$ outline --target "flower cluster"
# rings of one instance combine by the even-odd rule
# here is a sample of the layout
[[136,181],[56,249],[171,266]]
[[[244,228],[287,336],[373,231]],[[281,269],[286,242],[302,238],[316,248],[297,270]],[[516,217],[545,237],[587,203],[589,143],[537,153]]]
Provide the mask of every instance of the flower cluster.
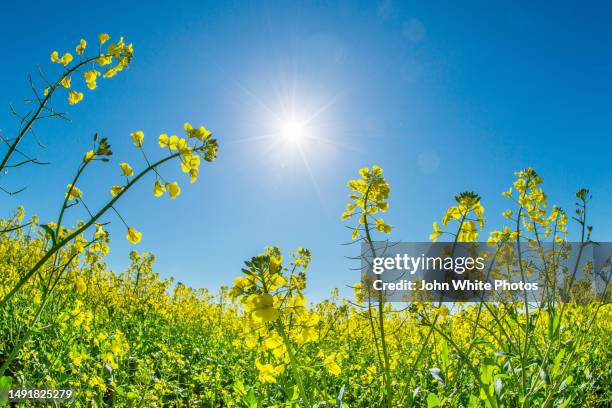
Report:
[[[87,47],[87,40],[81,39],[75,48],[76,53],[79,57],[78,62],[72,66],[70,65],[74,59],[73,55],[69,52],[65,52],[60,56],[59,51],[53,51],[50,56],[50,60],[55,63],[62,65],[66,70],[59,81],[54,85],[45,88],[43,93],[46,97],[59,86],[68,90],[68,103],[72,105],[80,102],[84,99],[84,94],[78,90],[72,89],[72,79],[71,75],[77,72],[81,72],[86,85],[88,89],[93,90],[97,88],[97,79],[100,75],[104,78],[111,78],[130,65],[134,52],[132,43],[126,44],[122,36],[117,43],[109,43],[104,51],[102,47],[110,38],[109,34],[102,33],[98,35],[99,45],[98,55],[92,57],[86,57],[84,54]],[[103,75],[98,69],[100,67],[106,67]]]
[[524,233],[533,235],[524,237],[532,243],[536,243],[539,239],[546,239],[551,236],[558,243],[565,242],[561,234],[567,234],[568,215],[559,207],[554,204],[549,214],[547,195],[542,188],[543,180],[531,167],[515,173],[517,178],[509,189],[501,194],[512,201],[518,206],[515,210],[507,209],[502,213],[503,217],[515,223],[512,228],[506,226],[501,230],[492,231],[488,240],[491,245],[501,241],[513,242]]
[[349,197],[352,202],[346,205],[346,209],[340,217],[344,220],[349,219],[358,214],[359,225],[353,228],[352,237],[353,240],[358,239],[364,230],[367,236],[370,234],[370,224],[373,219],[376,230],[383,233],[390,234],[392,227],[381,218],[377,218],[376,214],[387,212],[389,205],[388,201],[390,192],[389,184],[386,181],[383,175],[383,170],[375,164],[371,169],[367,168],[363,168],[359,170],[361,178],[348,181],[348,187],[351,191]]
[[430,240],[436,242],[442,234],[448,234],[454,236],[457,242],[473,242],[478,239],[479,233],[484,227],[485,221],[483,217],[484,212],[484,208],[478,195],[472,192],[463,192],[454,197],[457,204],[448,208],[442,220],[442,226],[447,226],[450,222],[454,222],[458,223],[457,233],[444,231],[435,220],[433,224],[433,231],[429,237]]
[[[202,158],[206,161],[211,162],[215,160],[218,148],[218,145],[215,139],[211,138],[212,134],[209,130],[202,126],[196,129],[189,122],[185,122],[184,129],[188,138],[183,138],[173,135],[161,134],[158,138],[158,143],[161,148],[167,148],[171,153],[178,152],[181,162],[181,170],[189,175],[190,183],[194,183],[197,179],[199,175],[200,158]],[[154,194],[159,197],[163,194],[164,186],[160,184],[156,184],[154,188]],[[197,149],[194,145],[190,145],[190,141],[194,141],[196,145],[205,146],[205,149]],[[172,193],[169,188],[168,190],[172,197]],[[168,188],[168,184],[164,187]]]

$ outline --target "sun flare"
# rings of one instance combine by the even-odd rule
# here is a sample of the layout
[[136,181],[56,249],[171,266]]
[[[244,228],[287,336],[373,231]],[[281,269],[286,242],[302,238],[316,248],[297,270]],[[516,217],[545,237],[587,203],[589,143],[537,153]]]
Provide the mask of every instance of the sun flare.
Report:
[[305,126],[304,124],[294,120],[287,120],[282,123],[280,131],[280,135],[285,141],[293,143],[299,143],[305,136]]

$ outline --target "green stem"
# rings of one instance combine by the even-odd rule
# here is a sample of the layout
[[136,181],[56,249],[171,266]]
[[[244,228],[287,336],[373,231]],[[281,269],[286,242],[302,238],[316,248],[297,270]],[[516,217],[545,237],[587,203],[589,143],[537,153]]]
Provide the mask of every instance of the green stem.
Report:
[[290,365],[291,369],[299,388],[302,398],[309,408],[313,406],[309,398],[303,383],[303,380],[298,368],[298,364],[297,359],[293,351],[292,346],[286,333],[284,329],[284,326],[280,320],[277,323],[277,328],[282,338],[288,353],[290,361]]
[[[385,335],[384,314],[384,299],[382,291],[378,291],[378,315],[381,344],[384,362],[383,376],[385,384],[385,398],[387,406],[390,407],[392,400],[392,394],[390,378],[390,366],[388,352]],[[364,208],[363,212],[364,218],[364,224],[366,235],[366,239],[370,247],[373,259],[376,257],[376,252],[372,240],[368,220],[368,204],[370,189],[372,184],[370,184],[364,197]]]

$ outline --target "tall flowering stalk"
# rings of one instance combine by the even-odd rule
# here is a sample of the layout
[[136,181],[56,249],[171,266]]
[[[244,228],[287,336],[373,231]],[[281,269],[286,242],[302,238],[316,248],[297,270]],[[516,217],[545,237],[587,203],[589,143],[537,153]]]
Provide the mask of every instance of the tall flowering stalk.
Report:
[[[364,241],[369,248],[371,257],[375,259],[378,255],[374,244],[373,235],[375,231],[386,234],[390,234],[392,229],[378,214],[387,212],[389,204],[390,187],[383,175],[383,170],[375,164],[371,169],[362,167],[359,171],[361,178],[348,181],[348,186],[351,191],[349,197],[351,201],[346,207],[346,211],[342,213],[342,219],[347,220],[358,217],[358,225],[352,226],[352,233],[351,237],[353,241]],[[371,292],[365,287],[368,301],[367,311],[378,357],[380,370],[383,378],[383,393],[386,406],[392,406],[392,391],[390,359],[385,330],[385,300],[382,291],[377,291],[377,302],[378,318],[374,318],[372,310]]]
[[[293,258],[288,267],[283,267],[283,257],[278,247],[269,247],[267,251],[245,262],[244,275],[236,279],[230,293],[231,297],[238,300],[242,305],[247,318],[245,329],[245,342],[248,347],[260,346],[265,351],[270,362],[262,362],[258,359],[255,363],[261,381],[265,383],[276,383],[278,378],[285,370],[285,366],[289,366],[294,379],[299,389],[299,393],[305,406],[312,407],[312,395],[307,392],[304,370],[304,363],[296,352],[299,346],[318,339],[316,328],[319,323],[319,315],[306,309],[306,299],[303,293],[306,283],[306,272],[311,259],[308,249],[300,248],[293,254]],[[339,368],[333,359],[326,359],[322,362],[330,371],[338,375]]]

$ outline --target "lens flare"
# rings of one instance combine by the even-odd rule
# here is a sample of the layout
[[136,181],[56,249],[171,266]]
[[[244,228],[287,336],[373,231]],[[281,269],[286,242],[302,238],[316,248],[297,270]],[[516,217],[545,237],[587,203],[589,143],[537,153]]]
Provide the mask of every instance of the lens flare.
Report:
[[304,138],[305,134],[305,127],[303,124],[293,120],[288,120],[283,122],[280,133],[281,137],[285,139],[285,141],[293,143],[298,143]]

